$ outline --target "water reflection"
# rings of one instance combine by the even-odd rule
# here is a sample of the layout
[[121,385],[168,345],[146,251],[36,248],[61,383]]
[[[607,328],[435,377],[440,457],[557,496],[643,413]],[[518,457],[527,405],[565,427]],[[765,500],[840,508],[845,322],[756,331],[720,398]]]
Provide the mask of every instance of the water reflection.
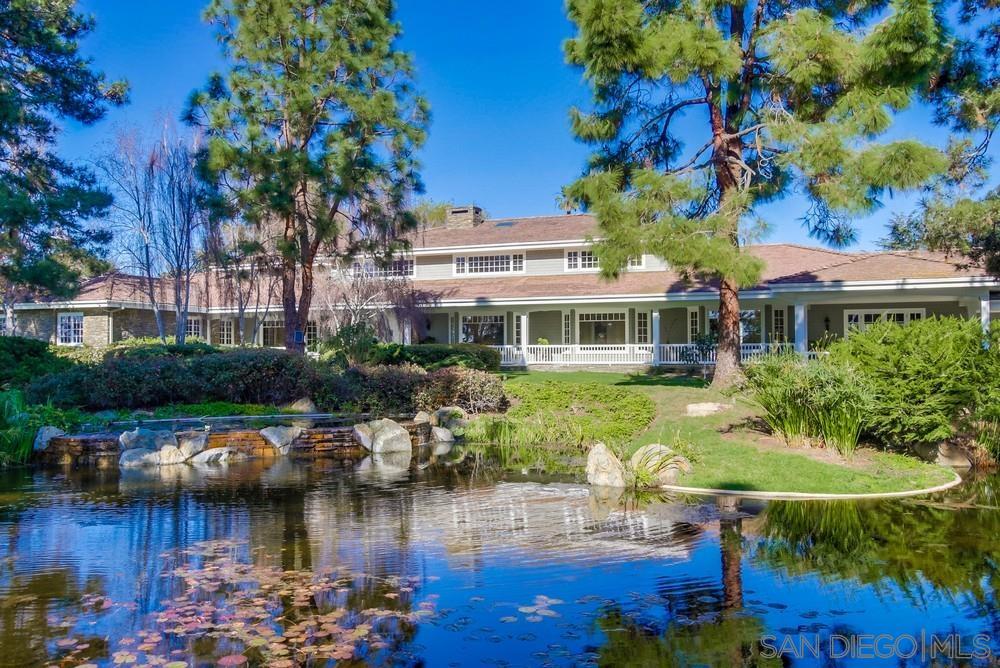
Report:
[[[1000,564],[998,478],[986,478],[933,498],[879,503],[757,503],[635,496],[589,489],[563,477],[509,474],[483,454],[455,451],[428,452],[414,463],[382,457],[362,461],[250,462],[221,469],[174,467],[148,471],[5,474],[0,518],[0,665],[38,665],[46,662],[167,665],[177,661],[227,661],[263,665],[330,664],[350,658],[359,664],[496,665],[774,665],[762,652],[766,638],[841,632],[909,633],[918,630],[1000,634],[995,585]],[[829,656],[798,662],[822,664]]]

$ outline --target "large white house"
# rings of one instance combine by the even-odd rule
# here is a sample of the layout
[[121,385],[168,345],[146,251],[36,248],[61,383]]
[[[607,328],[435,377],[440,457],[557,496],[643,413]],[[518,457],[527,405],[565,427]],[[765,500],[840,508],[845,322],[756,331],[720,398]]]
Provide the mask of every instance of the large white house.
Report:
[[[618,280],[603,280],[589,240],[600,236],[595,219],[587,214],[486,220],[476,206],[452,208],[446,225],[414,234],[411,251],[390,266],[377,268],[378,274],[406,280],[428,300],[421,316],[394,324],[393,337],[399,341],[474,342],[498,347],[506,365],[679,365],[711,361],[712,349],[704,342],[715,326],[719,296],[713,283],[688,279],[651,254],[635,259]],[[846,335],[882,319],[903,323],[933,315],[956,315],[981,319],[985,325],[1000,306],[1000,283],[984,271],[931,252],[853,253],[781,243],[757,245],[749,249],[766,264],[760,284],[741,292],[744,358],[751,357],[779,344],[805,352],[817,341]],[[102,345],[131,336],[154,335],[152,314],[136,277],[115,274],[88,281],[74,300],[25,302],[15,306],[17,332],[63,345]],[[236,308],[214,271],[197,277],[188,333],[222,345],[234,344]],[[256,308],[261,327],[255,328],[258,345],[280,346],[284,339],[279,300],[273,298],[265,311]],[[339,308],[332,282],[325,298],[313,300],[316,317],[305,337],[315,337],[324,320],[324,310]]]

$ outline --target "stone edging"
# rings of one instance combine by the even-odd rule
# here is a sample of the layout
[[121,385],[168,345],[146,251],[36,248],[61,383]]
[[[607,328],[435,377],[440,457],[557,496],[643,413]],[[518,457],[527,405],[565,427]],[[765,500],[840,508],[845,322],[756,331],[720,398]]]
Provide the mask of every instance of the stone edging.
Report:
[[773,500],[848,500],[900,498],[924,495],[946,490],[958,485],[964,481],[956,472],[952,481],[933,487],[917,490],[896,492],[845,494],[831,494],[792,492],[782,492],[730,490],[688,487],[673,485],[662,485],[661,489],[673,492],[701,495],[722,496],[733,496]]

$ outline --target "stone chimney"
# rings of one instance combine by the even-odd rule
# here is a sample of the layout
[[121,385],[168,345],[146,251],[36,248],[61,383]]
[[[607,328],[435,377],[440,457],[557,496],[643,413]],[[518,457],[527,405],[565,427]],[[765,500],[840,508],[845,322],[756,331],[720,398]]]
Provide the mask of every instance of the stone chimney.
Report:
[[451,228],[472,228],[481,224],[484,220],[484,214],[480,207],[473,205],[465,206],[454,206],[448,209],[446,216],[446,227]]

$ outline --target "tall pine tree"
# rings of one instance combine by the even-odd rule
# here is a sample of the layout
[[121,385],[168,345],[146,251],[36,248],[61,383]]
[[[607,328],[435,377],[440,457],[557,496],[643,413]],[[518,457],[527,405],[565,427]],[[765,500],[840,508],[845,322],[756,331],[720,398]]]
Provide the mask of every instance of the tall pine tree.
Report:
[[394,4],[391,0],[213,0],[206,12],[232,65],[227,77],[214,76],[206,90],[193,95],[187,119],[203,127],[209,139],[204,166],[235,218],[265,229],[278,228],[280,237],[272,240],[281,256],[281,294],[287,349],[300,351],[314,295],[314,266],[319,256],[342,258],[358,253],[387,254],[397,247],[400,234],[417,224],[407,208],[411,194],[421,189],[414,152],[424,141],[428,115],[426,103],[413,91],[411,59],[395,47],[401,26],[393,20]]
[[[53,149],[59,132],[58,121],[68,119],[90,125],[103,117],[109,105],[124,103],[128,87],[122,82],[107,82],[78,51],[78,42],[94,28],[93,20],[76,12],[72,0],[0,0],[0,281],[4,289],[3,302],[8,315],[11,304],[23,290],[38,289],[62,296],[73,293],[80,272],[93,262],[95,253],[109,240],[107,234],[86,225],[88,219],[102,214],[112,202],[108,193],[98,186],[91,172],[59,158]],[[6,318],[6,327],[13,327],[13,317]]]
[[569,15],[578,32],[565,46],[569,63],[581,67],[593,93],[593,109],[572,111],[574,135],[595,147],[586,175],[565,189],[566,200],[597,215],[603,241],[596,246],[603,272],[612,277],[625,268],[628,258],[646,252],[659,256],[678,269],[716,279],[720,293],[718,359],[713,385],[724,386],[739,378],[740,309],[739,290],[759,280],[763,265],[744,248],[760,222],[754,219],[757,207],[797,190],[812,202],[805,222],[815,237],[841,246],[854,240],[853,218],[873,210],[886,190],[918,187],[947,166],[943,152],[915,140],[879,141],[897,112],[908,107],[940,67],[948,46],[948,32],[932,0],[907,0],[862,2],[793,0],[569,0]]

